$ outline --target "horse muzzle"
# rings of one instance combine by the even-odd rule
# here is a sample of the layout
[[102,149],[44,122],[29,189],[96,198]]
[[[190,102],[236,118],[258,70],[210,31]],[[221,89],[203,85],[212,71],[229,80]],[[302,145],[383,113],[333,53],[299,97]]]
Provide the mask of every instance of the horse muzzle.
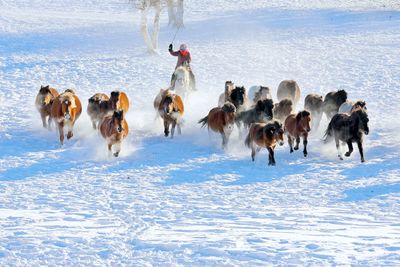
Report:
[[369,133],[369,128],[368,128],[364,130],[365,135],[368,135]]
[[124,130],[122,127],[117,127],[117,132],[120,133]]
[[64,118],[68,120],[71,119],[71,118],[70,114],[66,113],[64,114]]

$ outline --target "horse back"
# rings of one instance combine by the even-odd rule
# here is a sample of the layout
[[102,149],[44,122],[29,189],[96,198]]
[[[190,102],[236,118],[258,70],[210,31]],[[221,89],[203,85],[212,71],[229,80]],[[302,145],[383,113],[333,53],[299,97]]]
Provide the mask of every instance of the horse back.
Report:
[[184,112],[184,105],[182,100],[180,96],[179,95],[175,95],[174,100],[176,105],[178,109],[180,114],[182,115]]
[[120,92],[120,97],[119,99],[120,103],[120,107],[124,112],[125,114],[129,109],[129,101],[128,97],[124,92]]

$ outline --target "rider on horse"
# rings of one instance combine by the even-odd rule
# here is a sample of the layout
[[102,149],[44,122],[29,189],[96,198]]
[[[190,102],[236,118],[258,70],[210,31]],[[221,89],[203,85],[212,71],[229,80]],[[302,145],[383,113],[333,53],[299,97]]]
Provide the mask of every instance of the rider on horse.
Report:
[[[191,55],[188,49],[186,44],[182,44],[180,45],[180,49],[177,51],[173,51],[173,47],[172,42],[169,46],[169,53],[173,56],[177,56],[178,58],[177,63],[175,69],[179,67],[184,65],[187,66],[190,76],[190,80],[192,89],[195,90],[195,78],[190,66],[191,59]],[[176,78],[174,74],[173,73],[171,80],[171,87],[173,88],[175,84],[175,80]]]

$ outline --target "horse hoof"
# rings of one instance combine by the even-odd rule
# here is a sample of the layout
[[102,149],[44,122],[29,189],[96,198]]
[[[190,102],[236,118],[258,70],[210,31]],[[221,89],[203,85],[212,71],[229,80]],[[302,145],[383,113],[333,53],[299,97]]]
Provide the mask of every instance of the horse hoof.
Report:
[[292,148],[290,151],[290,153],[293,153],[294,152]]
[[119,152],[115,152],[113,155],[116,157],[120,156],[119,155]]
[[339,156],[339,159],[342,160],[343,160],[343,157]]
[[347,157],[348,157],[352,154],[350,152],[346,152],[345,155]]
[[68,133],[67,135],[67,139],[69,139],[73,137],[73,133]]
[[308,154],[306,153],[304,153],[304,157],[307,157]]
[[365,159],[361,159],[361,162],[364,163],[365,161]]
[[298,147],[294,147],[294,150],[298,150],[300,148]]

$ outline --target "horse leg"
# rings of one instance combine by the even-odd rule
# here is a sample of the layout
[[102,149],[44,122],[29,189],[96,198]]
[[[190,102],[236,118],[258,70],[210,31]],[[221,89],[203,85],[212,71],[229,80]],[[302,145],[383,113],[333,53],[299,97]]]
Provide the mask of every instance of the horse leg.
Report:
[[67,137],[68,140],[73,137],[73,122],[69,122],[67,125],[68,128]]
[[176,125],[176,121],[173,121],[171,127],[171,140],[173,138],[175,130]]
[[51,130],[52,128],[52,119],[51,115],[49,115],[48,120],[48,130]]
[[225,149],[227,145],[228,141],[228,137],[225,132],[223,132],[221,133],[222,137],[222,148]]
[[308,154],[307,149],[308,139],[307,139],[308,137],[306,133],[303,138],[303,143],[304,149],[303,151],[304,157],[307,157]]
[[119,142],[115,144],[114,143],[114,148],[115,152],[112,154],[116,157],[118,157],[121,149],[121,143]]
[[44,128],[47,128],[46,119],[46,115],[44,111],[41,111],[40,113],[42,121],[42,124]]
[[345,154],[346,157],[349,157],[353,151],[353,146],[351,140],[349,140],[348,142],[347,140],[348,149],[349,149]]
[[189,72],[190,78],[190,82],[189,80],[190,87],[192,91],[197,91],[196,86],[195,77],[191,69]]
[[64,124],[63,122],[59,122],[58,124],[59,132],[59,136],[61,145],[63,145],[64,141],[64,129],[63,131]]
[[365,162],[363,150],[362,141],[360,140],[358,140],[357,143],[359,151],[361,158],[361,162]]
[[336,147],[338,152],[338,156],[340,160],[343,160],[343,158],[341,154],[340,140],[339,139],[337,135],[335,133],[335,139]]
[[95,131],[97,129],[95,120],[93,118],[92,121],[92,126]]
[[291,136],[289,135],[286,137],[288,138],[288,142],[290,149],[290,153],[293,153],[293,140]]
[[168,137],[169,133],[169,123],[165,118],[164,121],[164,131],[165,137]]
[[251,140],[251,147],[252,151],[251,154],[252,160],[254,163],[256,154],[259,150],[258,148],[256,149],[253,142]]
[[294,149],[294,150],[298,150],[299,149],[300,137],[301,136],[297,136],[295,140],[296,142]]
[[274,151],[272,147],[267,147],[267,148],[269,152],[269,161],[268,165],[273,166],[275,166],[276,162],[275,164],[274,153]]
[[181,127],[179,123],[177,123],[177,126],[178,134],[181,135]]

